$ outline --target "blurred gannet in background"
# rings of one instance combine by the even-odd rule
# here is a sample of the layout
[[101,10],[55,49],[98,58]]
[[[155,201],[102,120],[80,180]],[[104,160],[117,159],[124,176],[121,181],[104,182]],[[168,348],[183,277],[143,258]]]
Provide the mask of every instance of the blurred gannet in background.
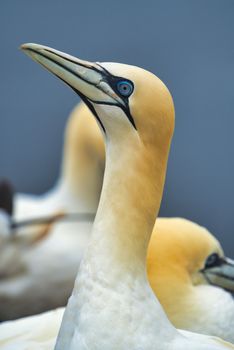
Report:
[[34,243],[39,240],[46,235],[49,229],[50,224],[39,225],[41,226],[37,230],[36,235],[33,231],[28,235],[22,236],[18,236],[13,235],[12,228],[13,200],[14,193],[12,185],[6,180],[1,180],[0,183],[0,280],[5,279],[18,274],[22,267],[22,257],[26,249]]
[[[89,238],[92,222],[74,222],[41,225],[17,230],[15,235],[6,237],[0,246],[0,303],[0,320],[7,320],[34,314],[65,305],[72,290],[80,261]],[[69,119],[65,137],[63,164],[61,177],[56,187],[47,194],[40,196],[23,195],[17,194],[14,203],[14,220],[19,222],[26,219],[58,214],[62,212],[75,213],[90,213],[95,215],[102,185],[105,159],[104,154],[104,146],[101,133],[96,126],[96,122],[84,104],[75,108]]]
[[178,328],[201,333],[218,336],[226,340],[234,343],[234,300],[232,294],[234,291],[234,261],[225,257],[222,249],[218,241],[203,227],[185,219],[179,218],[158,218],[156,222],[149,246],[148,250],[147,263],[148,277],[152,288],[157,296],[171,322]]
[[[82,98],[93,112],[103,133],[106,146],[106,166],[101,197],[89,244],[79,270],[74,289],[65,312],[56,345],[56,350],[125,350],[129,349],[142,350],[199,350],[209,350],[234,349],[234,346],[216,338],[188,332],[178,331],[172,326],[149,285],[146,273],[146,263],[147,247],[161,200],[171,139],[174,127],[174,111],[172,98],[163,83],[154,75],[140,68],[116,63],[90,63],[44,46],[33,44],[25,44],[23,48],[27,54],[47,68],[73,88]],[[26,334],[23,342],[21,332],[19,343],[16,336],[8,333],[8,340],[1,342],[1,349],[12,349],[16,346],[21,349],[52,349],[54,340],[49,338],[53,321],[48,324],[43,323],[43,329],[34,329],[37,337],[33,338],[33,332]],[[5,325],[0,329],[1,335]]]
[[79,104],[72,112],[68,121],[65,132],[65,138],[62,163],[61,175],[53,189],[42,195],[33,195],[17,193],[14,202],[14,218],[17,220],[23,220],[29,217],[40,217],[44,215],[54,214],[56,212],[82,212],[95,213],[97,208],[100,195],[103,178],[104,166],[104,147],[100,130],[97,129],[96,123],[91,116],[89,111],[85,104]]

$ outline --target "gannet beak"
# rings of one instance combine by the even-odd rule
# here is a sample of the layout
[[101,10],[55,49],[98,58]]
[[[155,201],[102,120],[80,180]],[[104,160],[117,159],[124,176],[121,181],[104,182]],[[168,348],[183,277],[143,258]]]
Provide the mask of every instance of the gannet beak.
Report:
[[230,259],[226,257],[222,257],[221,259],[220,257],[220,263],[218,266],[210,267],[205,268],[201,270],[205,277],[208,282],[213,285],[218,286],[227,290],[233,293],[234,291],[234,260]]
[[104,68],[99,64],[85,61],[48,47],[32,43],[22,44],[21,49],[34,60],[39,63],[62,80],[74,90],[84,101],[95,115],[97,117],[92,103],[113,105],[117,105],[123,108],[124,106],[124,101],[114,90],[114,84],[111,83],[113,78],[113,76]]

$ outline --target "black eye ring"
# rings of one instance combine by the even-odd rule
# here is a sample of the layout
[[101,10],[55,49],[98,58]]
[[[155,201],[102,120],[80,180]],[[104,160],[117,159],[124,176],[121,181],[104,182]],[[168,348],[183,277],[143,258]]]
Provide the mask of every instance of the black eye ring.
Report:
[[209,268],[217,266],[220,264],[220,258],[218,254],[216,253],[212,253],[214,254],[209,255],[207,259],[206,260],[205,264],[205,268]]
[[125,80],[121,80],[119,81],[118,81],[116,86],[119,93],[124,97],[128,97],[132,94],[133,90],[133,86],[131,82]]

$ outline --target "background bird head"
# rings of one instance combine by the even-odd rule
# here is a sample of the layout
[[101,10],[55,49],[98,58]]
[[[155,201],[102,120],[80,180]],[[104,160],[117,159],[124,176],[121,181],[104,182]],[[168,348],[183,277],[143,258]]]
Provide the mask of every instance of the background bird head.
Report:
[[148,252],[148,274],[152,286],[162,300],[171,299],[178,297],[183,297],[184,293],[192,292],[193,288],[208,284],[217,287],[227,289],[232,293],[234,289],[234,284],[233,280],[234,274],[234,265],[231,259],[226,258],[220,244],[216,238],[205,228],[188,220],[179,218],[159,218],[156,222]]

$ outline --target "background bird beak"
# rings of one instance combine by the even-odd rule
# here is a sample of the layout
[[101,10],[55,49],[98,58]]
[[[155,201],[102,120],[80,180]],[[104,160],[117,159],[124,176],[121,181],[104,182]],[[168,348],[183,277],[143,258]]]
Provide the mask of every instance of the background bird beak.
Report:
[[208,268],[205,268],[201,271],[204,275],[206,279],[210,284],[218,286],[223,288],[233,293],[234,293],[234,260],[225,257],[223,258],[222,258],[220,263],[219,266],[212,267]]
[[34,60],[42,65],[51,72],[57,76],[77,92],[84,101],[94,102],[108,104],[123,104],[123,102],[110,86],[107,80],[112,75],[98,64],[85,61],[53,49],[49,47],[36,44],[29,43],[21,46],[21,49]]

